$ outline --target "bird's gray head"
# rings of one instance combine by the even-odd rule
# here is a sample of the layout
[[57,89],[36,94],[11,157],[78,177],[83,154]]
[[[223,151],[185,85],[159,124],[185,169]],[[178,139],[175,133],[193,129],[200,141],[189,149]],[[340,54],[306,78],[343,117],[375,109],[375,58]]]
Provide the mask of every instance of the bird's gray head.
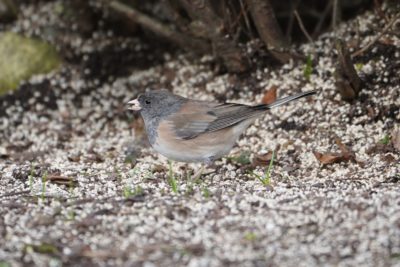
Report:
[[136,99],[127,103],[131,105],[129,109],[133,110],[140,111],[141,114],[144,120],[148,120],[157,119],[166,116],[179,109],[182,104],[185,100],[185,98],[175,95],[168,91],[164,89],[162,90],[149,91],[141,95]]

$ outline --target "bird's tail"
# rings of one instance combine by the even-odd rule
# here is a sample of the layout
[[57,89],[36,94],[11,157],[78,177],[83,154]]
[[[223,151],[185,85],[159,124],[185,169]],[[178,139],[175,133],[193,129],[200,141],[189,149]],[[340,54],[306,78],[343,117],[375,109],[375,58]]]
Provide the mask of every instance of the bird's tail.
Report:
[[290,96],[279,99],[274,102],[270,104],[264,104],[255,106],[254,108],[264,110],[274,108],[282,105],[295,100],[308,96],[316,94],[317,90],[312,90],[314,91],[309,91],[300,93],[295,95]]

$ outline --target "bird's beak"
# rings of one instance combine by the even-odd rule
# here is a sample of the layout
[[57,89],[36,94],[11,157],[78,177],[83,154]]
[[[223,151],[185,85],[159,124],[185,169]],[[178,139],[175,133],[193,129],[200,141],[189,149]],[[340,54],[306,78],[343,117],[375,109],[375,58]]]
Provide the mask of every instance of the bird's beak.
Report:
[[141,107],[139,101],[136,99],[130,101],[126,104],[131,105],[127,108],[131,110],[137,111],[141,110]]

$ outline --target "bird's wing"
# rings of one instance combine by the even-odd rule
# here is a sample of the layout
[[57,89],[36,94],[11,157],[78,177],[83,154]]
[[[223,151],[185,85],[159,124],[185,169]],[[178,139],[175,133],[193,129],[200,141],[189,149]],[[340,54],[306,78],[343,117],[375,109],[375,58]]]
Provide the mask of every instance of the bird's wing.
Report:
[[229,104],[231,103],[220,104],[198,101],[190,101],[182,106],[180,111],[167,117],[166,120],[174,130],[178,138],[183,139],[191,139],[203,133],[217,131],[234,125],[247,119],[252,118],[260,114],[263,110],[254,107],[238,104]]
[[255,106],[250,106],[238,104],[226,103],[223,104],[200,101],[189,100],[183,104],[179,111],[167,117],[166,121],[176,133],[176,137],[180,139],[191,139],[203,133],[221,130],[239,123],[245,120],[256,117],[265,112],[265,110],[282,105],[291,101],[307,96],[315,94],[317,91],[309,91],[279,99],[270,105],[262,104]]

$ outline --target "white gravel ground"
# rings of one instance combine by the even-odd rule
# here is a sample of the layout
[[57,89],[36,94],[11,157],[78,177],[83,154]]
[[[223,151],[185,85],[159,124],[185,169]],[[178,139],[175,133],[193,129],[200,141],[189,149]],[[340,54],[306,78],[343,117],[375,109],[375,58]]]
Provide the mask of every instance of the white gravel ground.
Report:
[[[333,33],[327,33],[317,40],[314,47],[308,44],[298,49],[306,54],[315,51],[318,55],[309,82],[303,76],[304,63],[290,63],[278,68],[259,69],[245,77],[215,74],[209,66],[210,58],[205,57],[198,62],[189,61],[185,56],[165,55],[166,62],[116,79],[112,82],[101,82],[83,77],[85,73],[75,66],[65,66],[56,73],[31,79],[20,89],[37,91],[14,102],[7,98],[0,99],[2,111],[0,125],[0,261],[15,266],[233,266],[400,266],[400,152],[381,144],[380,140],[393,132],[400,122],[400,87],[399,83],[400,39],[394,35],[386,36],[393,44],[379,44],[365,55],[356,59],[365,83],[360,98],[352,103],[342,102],[335,90],[333,74],[334,68]],[[248,129],[228,158],[217,161],[215,169],[197,181],[187,180],[186,171],[198,169],[198,165],[173,163],[173,172],[177,178],[178,192],[174,193],[168,182],[168,163],[147,146],[140,119],[124,109],[126,102],[148,87],[157,88],[162,86],[172,89],[175,93],[194,98],[258,104],[265,90],[277,85],[280,96],[318,88],[318,95],[273,110]],[[265,186],[247,172],[252,166],[236,163],[237,156],[249,150],[251,158],[278,148],[277,157],[271,175],[271,185]],[[377,34],[369,29],[386,23],[370,12],[354,21],[343,24],[336,34],[351,42],[348,25],[360,25],[362,47]],[[312,152],[340,152],[334,141],[337,137],[355,153],[356,161],[324,165],[319,163]],[[51,2],[43,5],[40,10],[27,6],[24,19],[12,26],[12,30],[30,34],[30,23],[37,18],[33,34],[40,34],[41,20],[36,17],[29,19],[29,12],[45,13],[56,4]],[[92,52],[94,39],[76,42],[76,50],[84,55]],[[48,180],[58,176],[66,181],[67,186]],[[255,172],[261,174],[266,166],[255,166]],[[49,17],[46,25],[57,20]],[[93,39],[103,36],[100,31]]]

